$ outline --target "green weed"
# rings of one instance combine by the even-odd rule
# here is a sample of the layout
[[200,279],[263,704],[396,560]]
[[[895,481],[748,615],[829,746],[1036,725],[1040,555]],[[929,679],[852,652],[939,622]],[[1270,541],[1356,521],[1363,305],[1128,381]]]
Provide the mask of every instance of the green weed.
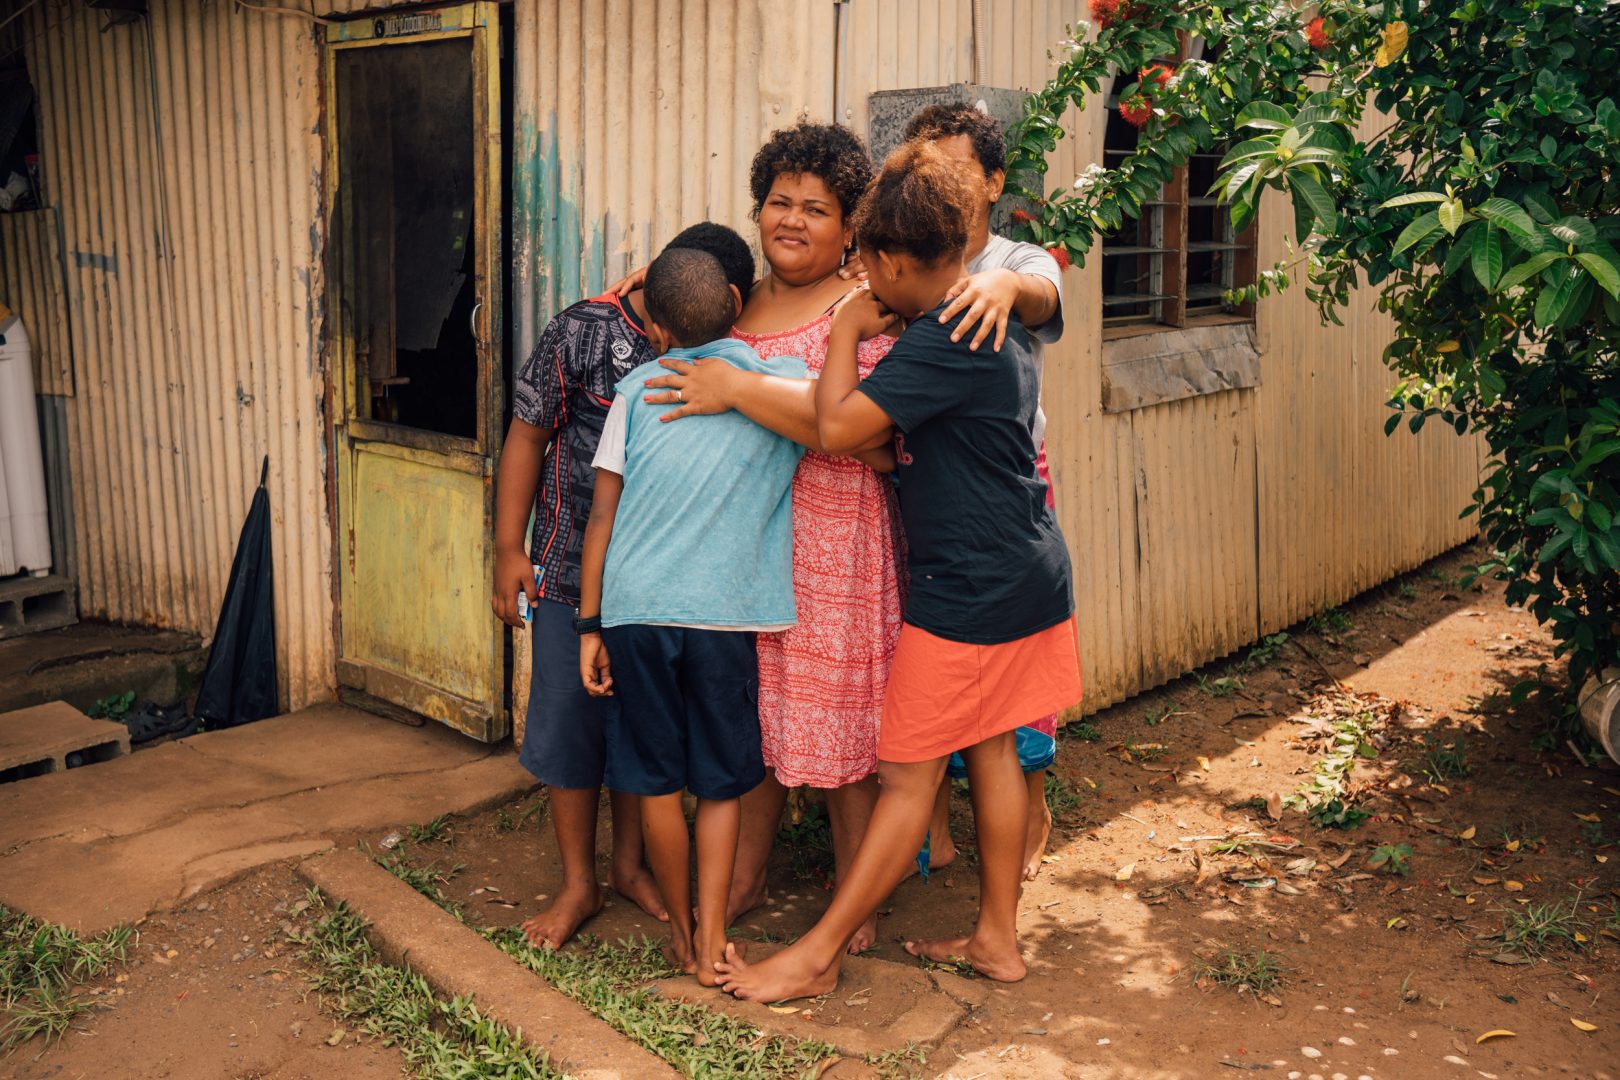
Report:
[[1045,777],[1044,786],[1046,802],[1055,823],[1066,824],[1080,813],[1084,803],[1083,795],[1072,782],[1052,771],[1048,770]]
[[1143,713],[1144,724],[1149,727],[1155,727],[1176,716],[1188,715],[1179,708],[1179,700],[1172,699],[1171,701],[1157,708],[1150,708]]
[[438,841],[449,843],[453,838],[453,832],[448,815],[442,815],[424,824],[409,826],[407,832],[409,839],[420,844]]
[[1290,640],[1290,635],[1286,631],[1264,637],[1259,644],[1252,647],[1240,665],[1240,669],[1251,671],[1267,666],[1277,659]]
[[87,940],[59,925],[47,923],[0,906],[0,1011],[8,1016],[0,1031],[0,1057],[40,1034],[48,1041],[63,1036],[76,1017],[98,1006],[72,992],[75,986],[100,977],[127,960],[129,949],[138,939],[134,929],[120,925]]
[[905,1047],[888,1051],[882,1054],[867,1054],[864,1059],[866,1064],[872,1067],[883,1080],[911,1080],[922,1075],[927,1061],[927,1048],[914,1042],[909,1042]]
[[461,904],[448,898],[440,886],[447,885],[466,866],[459,863],[445,870],[433,864],[420,867],[410,864],[401,853],[375,853],[363,842],[358,845],[359,849],[379,865],[439,906],[459,916]]
[[1502,940],[1507,951],[1538,957],[1555,948],[1577,950],[1583,947],[1585,924],[1578,916],[1579,895],[1551,903],[1531,903],[1502,911]]
[[1086,721],[1078,721],[1059,728],[1060,734],[1065,737],[1074,738],[1091,743],[1099,742],[1102,737],[1101,731],[1091,723]]
[[833,873],[834,865],[830,820],[824,807],[817,803],[805,803],[798,821],[788,820],[781,827],[777,836],[777,844],[788,852],[793,873],[799,880],[814,880],[828,877]]
[[1397,594],[1400,599],[1409,601],[1415,599],[1417,595],[1417,590],[1411,583],[1401,583],[1397,590]]
[[1386,843],[1375,848],[1367,862],[1368,866],[1375,869],[1381,867],[1391,874],[1406,876],[1410,871],[1409,860],[1414,850],[1406,843],[1390,844]]
[[1240,992],[1249,992],[1258,996],[1272,994],[1281,987],[1286,969],[1279,955],[1257,946],[1248,952],[1230,948],[1223,951],[1212,960],[1197,968],[1195,976],[1198,980],[1232,988]]
[[119,694],[106,696],[96,700],[87,711],[86,715],[92,718],[105,719],[114,722],[123,722],[131,710],[137,696],[134,690],[129,690]]
[[1213,679],[1200,673],[1197,677],[1197,687],[1199,691],[1213,698],[1223,698],[1232,695],[1244,689],[1245,683],[1243,679],[1235,676],[1225,676]]
[[1336,644],[1338,636],[1350,633],[1354,628],[1354,622],[1350,615],[1340,607],[1331,607],[1312,616],[1307,620],[1306,629]]
[[1434,741],[1426,734],[1422,740],[1423,751],[1420,768],[1423,774],[1430,782],[1436,784],[1469,775],[1471,768],[1467,760],[1466,743],[1461,736],[1449,742]]
[[544,1056],[524,1045],[511,1031],[483,1016],[469,999],[459,997],[447,1001],[437,996],[419,974],[380,962],[365,935],[365,923],[340,903],[329,907],[319,892],[311,890],[312,911],[317,917],[310,930],[294,936],[304,947],[303,956],[313,969],[310,981],[328,1011],[342,1021],[400,1051],[417,1076],[431,1080],[444,1077],[495,1077],[562,1080],[562,1075],[549,1066]]

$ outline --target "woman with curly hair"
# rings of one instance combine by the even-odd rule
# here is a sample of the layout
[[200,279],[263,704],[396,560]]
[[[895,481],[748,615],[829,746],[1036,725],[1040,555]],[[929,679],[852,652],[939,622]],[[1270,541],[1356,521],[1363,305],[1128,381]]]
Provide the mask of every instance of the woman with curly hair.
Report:
[[[969,777],[980,853],[978,917],[968,936],[907,942],[911,953],[940,963],[960,958],[991,979],[1016,982],[1027,973],[1016,938],[1028,796],[1015,747],[1015,730],[1080,700],[1070,558],[1035,467],[1034,425],[1040,374],[1023,324],[1010,321],[1002,346],[975,351],[938,320],[965,268],[964,254],[979,188],[932,142],[913,141],[894,151],[859,205],[853,221],[869,274],[870,292],[850,298],[833,319],[816,389],[818,434],[825,450],[845,453],[895,435],[910,563],[904,621],[888,678],[878,750],[881,791],[864,838],[822,919],[793,945],[752,966],[732,945],[717,968],[723,988],[744,999],[772,1002],[824,994],[835,988],[847,947],[908,870],[928,828],[936,793],[952,752],[961,751]],[[887,331],[895,314],[909,322],[878,368],[864,379],[857,371],[861,344]]]
[[[807,446],[793,485],[795,629],[759,636],[759,712],[767,780],[743,800],[743,823],[727,922],[766,900],[766,867],[789,788],[802,785],[825,789],[838,877],[842,881],[875,805],[878,730],[890,662],[902,621],[893,486],[877,473],[893,471],[893,454],[882,437],[837,456],[823,452],[816,428],[813,382],[756,375],[725,364],[669,361],[672,375],[648,382],[649,402],[678,404],[664,419],[736,409],[760,424]],[[749,180],[762,251],[770,271],[751,291],[733,333],[763,356],[791,355],[803,358],[813,376],[821,370],[834,309],[857,284],[838,275],[854,246],[849,218],[872,176],[872,163],[859,137],[840,125],[802,123],[774,133],[754,157]],[[861,344],[856,362],[861,376],[871,373],[894,339],[878,335]],[[875,914],[859,929],[850,947],[858,951],[875,941]]]

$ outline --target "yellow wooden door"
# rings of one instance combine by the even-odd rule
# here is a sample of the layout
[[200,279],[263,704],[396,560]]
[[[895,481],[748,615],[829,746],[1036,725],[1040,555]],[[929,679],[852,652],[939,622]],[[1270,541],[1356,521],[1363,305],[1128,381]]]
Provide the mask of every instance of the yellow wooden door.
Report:
[[499,23],[494,3],[480,2],[340,22],[326,27],[328,243],[333,253],[329,291],[334,363],[332,379],[340,589],[339,682],[450,725],[480,740],[494,741],[509,730],[504,695],[504,638],[489,611],[487,591],[492,575],[493,469],[505,399],[501,364]]

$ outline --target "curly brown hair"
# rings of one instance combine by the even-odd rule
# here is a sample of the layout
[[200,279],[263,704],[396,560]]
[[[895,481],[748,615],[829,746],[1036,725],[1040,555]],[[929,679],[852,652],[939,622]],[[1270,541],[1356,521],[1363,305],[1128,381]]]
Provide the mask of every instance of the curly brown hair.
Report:
[[931,268],[943,260],[960,255],[965,248],[976,195],[953,161],[927,140],[914,140],[901,144],[885,161],[879,174],[867,190],[855,212],[853,224],[859,248],[863,253],[884,251],[909,255]]
[[966,103],[930,104],[919,110],[908,123],[905,133],[906,140],[921,138],[929,140],[960,135],[968,136],[986,178],[998,171],[1006,171],[1006,147],[1002,126],[995,118]]
[[818,177],[833,193],[845,218],[853,212],[873,174],[872,162],[864,144],[858,136],[842,125],[801,122],[793,127],[776,130],[754,156],[750,169],[749,185],[754,204],[752,217],[757,220],[773,183],[778,176],[803,174]]

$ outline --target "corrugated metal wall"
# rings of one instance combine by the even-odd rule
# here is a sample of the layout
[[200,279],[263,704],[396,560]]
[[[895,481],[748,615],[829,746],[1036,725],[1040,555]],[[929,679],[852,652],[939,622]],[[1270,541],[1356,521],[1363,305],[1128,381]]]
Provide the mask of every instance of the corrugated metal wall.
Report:
[[294,706],[330,695],[333,684],[332,609],[323,443],[322,311],[318,52],[308,20],[270,16],[224,3],[155,0],[148,20],[108,26],[108,16],[74,0],[35,7],[22,19],[26,61],[40,100],[46,195],[62,216],[76,395],[64,403],[81,612],[93,616],[211,633],[261,456],[269,454],[279,659],[286,699]]
[[73,389],[67,303],[58,218],[54,207],[34,211],[0,214],[0,284],[0,299],[22,318],[31,346],[36,394],[72,395]]

